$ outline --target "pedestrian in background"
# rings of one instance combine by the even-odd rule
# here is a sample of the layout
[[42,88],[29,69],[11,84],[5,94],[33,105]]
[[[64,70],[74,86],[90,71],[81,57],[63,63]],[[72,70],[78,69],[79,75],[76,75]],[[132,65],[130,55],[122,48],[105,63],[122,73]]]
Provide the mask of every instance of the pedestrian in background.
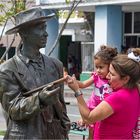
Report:
[[68,65],[68,74],[72,76],[73,73],[74,75],[73,67],[74,69],[74,63],[71,55],[69,55],[68,58],[68,63],[67,61]]

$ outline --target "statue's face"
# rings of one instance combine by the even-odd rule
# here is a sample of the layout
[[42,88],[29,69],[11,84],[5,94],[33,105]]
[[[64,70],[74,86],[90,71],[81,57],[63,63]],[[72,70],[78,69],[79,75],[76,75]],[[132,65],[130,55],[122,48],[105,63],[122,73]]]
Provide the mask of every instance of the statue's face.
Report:
[[[30,44],[32,44],[32,46],[40,48],[42,48],[46,46],[48,33],[46,31],[46,25],[47,27],[46,23],[40,23],[34,26],[30,27],[29,26],[28,32],[27,30],[28,34],[27,37],[27,41],[29,41]],[[29,42],[25,42],[27,43]]]

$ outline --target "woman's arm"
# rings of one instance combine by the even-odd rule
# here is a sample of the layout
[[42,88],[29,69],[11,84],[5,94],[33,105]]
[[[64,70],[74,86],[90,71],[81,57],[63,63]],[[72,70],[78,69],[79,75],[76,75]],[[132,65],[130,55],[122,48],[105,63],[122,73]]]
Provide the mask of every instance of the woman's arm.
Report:
[[78,96],[77,99],[79,110],[82,117],[86,123],[91,124],[97,122],[95,121],[100,121],[105,119],[111,115],[113,114],[113,110],[112,108],[107,102],[103,101],[96,107],[91,111],[89,110],[82,96]]
[[108,117],[113,114],[113,110],[112,108],[107,102],[103,101],[93,110],[91,111],[89,110],[83,97],[82,98],[82,94],[79,88],[79,86],[75,78],[76,77],[68,77],[67,81],[70,88],[75,92],[75,96],[76,96],[79,109],[81,115],[84,121],[85,121],[90,124],[94,123],[94,122],[102,120]]

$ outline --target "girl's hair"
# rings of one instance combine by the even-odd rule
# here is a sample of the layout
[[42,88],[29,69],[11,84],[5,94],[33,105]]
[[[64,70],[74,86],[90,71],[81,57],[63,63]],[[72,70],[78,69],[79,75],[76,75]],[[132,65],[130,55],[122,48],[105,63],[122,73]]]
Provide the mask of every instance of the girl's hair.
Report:
[[121,79],[122,78],[126,76],[129,76],[130,78],[130,79],[126,85],[126,87],[131,88],[135,87],[138,82],[140,79],[140,66],[139,62],[136,61],[130,58],[129,59],[127,55],[119,54],[118,56],[114,57],[114,58],[111,63],[116,72],[120,75]]
[[117,53],[117,48],[109,47],[110,46],[101,45],[100,48],[100,50],[95,54],[94,59],[99,59],[99,58],[106,64],[110,64],[110,63],[113,59],[116,55],[117,57],[118,51]]

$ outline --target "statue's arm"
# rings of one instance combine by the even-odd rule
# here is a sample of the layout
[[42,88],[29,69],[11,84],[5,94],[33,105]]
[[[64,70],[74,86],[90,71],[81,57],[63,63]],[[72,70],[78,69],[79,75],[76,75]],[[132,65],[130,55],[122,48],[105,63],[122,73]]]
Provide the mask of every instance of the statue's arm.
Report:
[[24,97],[22,94],[22,88],[19,84],[14,74],[14,72],[10,71],[3,71],[5,72],[0,72],[0,99],[2,106],[4,110],[8,115],[11,119],[15,120],[19,120],[28,119],[39,112],[40,110],[40,104],[39,100],[38,93],[34,93],[32,96]]

